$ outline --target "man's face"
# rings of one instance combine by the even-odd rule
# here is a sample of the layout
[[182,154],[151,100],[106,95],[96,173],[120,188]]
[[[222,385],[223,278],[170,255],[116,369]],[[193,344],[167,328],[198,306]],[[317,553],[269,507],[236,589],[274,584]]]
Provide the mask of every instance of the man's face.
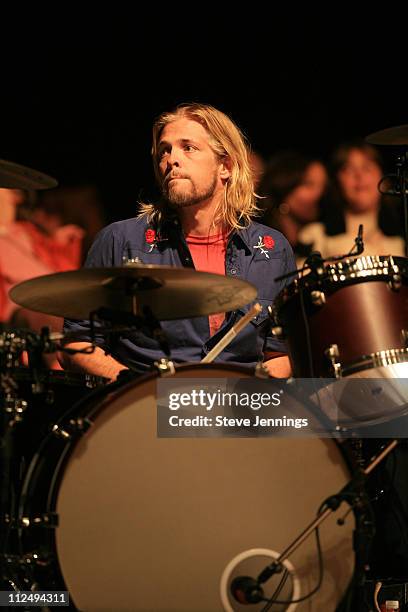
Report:
[[219,160],[210,146],[208,134],[202,125],[195,121],[185,118],[180,118],[165,126],[160,137],[158,149],[158,161],[162,182],[162,192],[169,203],[175,207],[191,206],[218,197],[224,189],[223,179],[228,178],[229,173],[226,169],[224,163]]

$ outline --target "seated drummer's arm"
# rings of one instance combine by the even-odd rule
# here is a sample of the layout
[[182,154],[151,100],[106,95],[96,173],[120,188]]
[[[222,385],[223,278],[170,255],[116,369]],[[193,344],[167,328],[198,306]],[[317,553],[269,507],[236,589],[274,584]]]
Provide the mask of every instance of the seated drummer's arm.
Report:
[[[84,372],[93,375],[107,378],[111,382],[115,381],[120,372],[128,368],[106,353],[100,347],[96,347],[94,352],[88,354],[82,353],[73,354],[73,355],[62,352],[59,355],[60,362],[64,369]],[[89,342],[76,342],[64,345],[71,349],[79,350],[91,346]]]
[[264,355],[264,359],[263,366],[267,369],[270,376],[277,378],[286,378],[290,377],[292,373],[291,368],[290,362],[288,356],[283,353],[273,352],[265,352]]

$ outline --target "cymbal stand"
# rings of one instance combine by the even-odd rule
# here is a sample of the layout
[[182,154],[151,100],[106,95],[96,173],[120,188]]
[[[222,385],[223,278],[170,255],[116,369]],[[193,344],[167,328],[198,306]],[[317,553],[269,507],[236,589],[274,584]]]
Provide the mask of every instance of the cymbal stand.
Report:
[[397,157],[397,178],[398,182],[397,189],[401,195],[402,203],[403,207],[404,223],[405,253],[405,256],[408,257],[408,206],[407,191],[408,183],[407,179],[408,165],[408,149]]
[[150,307],[143,306],[141,315],[123,311],[118,311],[103,307],[95,311],[90,314],[90,326],[91,340],[94,342],[96,335],[96,324],[100,321],[108,321],[112,326],[107,332],[105,328],[103,332],[109,336],[121,335],[126,332],[133,330],[147,329],[158,343],[166,359],[170,360],[171,356],[170,346],[165,333]]
[[[400,195],[403,209],[403,221],[405,245],[405,256],[408,257],[408,186],[408,146],[405,146],[403,151],[399,150],[396,160],[396,174],[393,173],[383,176],[379,183],[378,188],[381,194],[395,196]],[[386,184],[389,179],[392,179],[393,185],[391,189],[382,189],[383,184]]]

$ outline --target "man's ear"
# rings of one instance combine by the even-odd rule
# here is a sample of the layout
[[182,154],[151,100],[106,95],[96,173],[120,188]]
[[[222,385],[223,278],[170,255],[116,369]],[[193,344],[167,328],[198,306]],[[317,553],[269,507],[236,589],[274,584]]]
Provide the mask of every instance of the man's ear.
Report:
[[220,168],[220,177],[221,179],[226,181],[230,178],[232,171],[232,163],[230,158],[227,154],[222,158]]

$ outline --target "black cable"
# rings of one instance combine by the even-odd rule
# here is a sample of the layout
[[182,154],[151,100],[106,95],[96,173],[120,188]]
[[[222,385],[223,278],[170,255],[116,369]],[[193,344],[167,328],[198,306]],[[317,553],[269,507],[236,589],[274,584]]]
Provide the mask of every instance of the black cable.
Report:
[[309,364],[310,377],[314,379],[313,356],[309,323],[306,312],[304,298],[304,293],[302,287],[299,291],[300,303],[301,310],[303,322],[304,323],[306,339],[307,357]]
[[[304,300],[304,296],[303,289],[299,289],[301,313],[305,329],[306,339],[307,357],[309,364],[310,379],[314,380],[313,353],[311,339],[311,334],[309,325],[309,321],[307,315]],[[317,402],[318,407],[321,413],[323,413],[321,403],[321,399],[317,388],[314,388],[314,392]]]
[[286,568],[281,579],[277,587],[269,600],[268,601],[265,597],[263,600],[268,602],[266,606],[260,611],[263,612],[267,612],[274,604],[276,600],[283,588],[289,576],[289,572]]
[[267,607],[262,608],[260,612],[267,612],[270,608],[272,604],[286,604],[299,603],[308,599],[314,595],[320,588],[322,584],[324,575],[323,558],[321,548],[319,532],[319,528],[317,526],[315,530],[317,550],[318,554],[319,574],[318,581],[316,587],[306,595],[302,597],[297,599],[287,600],[274,600],[268,599]]

